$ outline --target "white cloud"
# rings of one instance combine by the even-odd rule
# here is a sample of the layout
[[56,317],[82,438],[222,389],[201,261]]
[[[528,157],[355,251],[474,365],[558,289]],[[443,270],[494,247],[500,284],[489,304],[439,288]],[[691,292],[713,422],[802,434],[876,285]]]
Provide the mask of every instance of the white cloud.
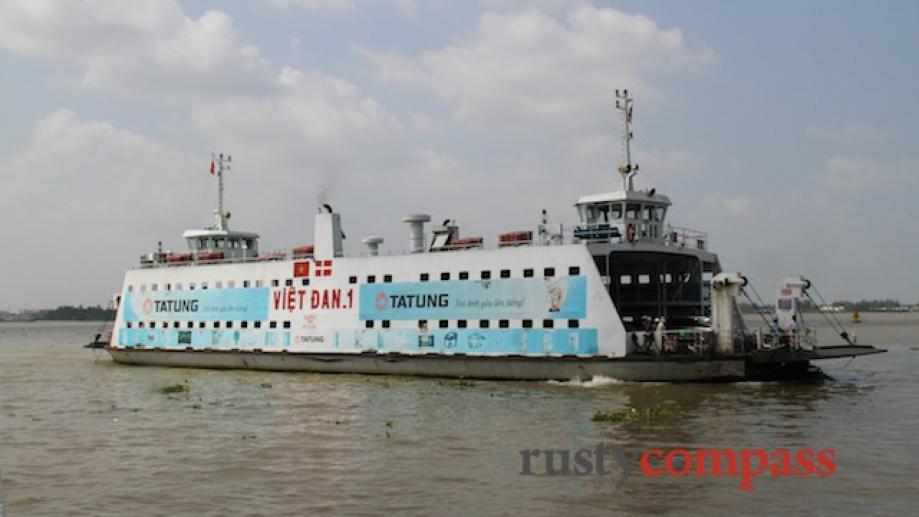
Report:
[[717,216],[745,217],[751,215],[761,207],[759,202],[745,195],[735,195],[719,193],[712,193],[704,197],[702,206],[706,210],[712,212]]
[[193,122],[199,130],[224,146],[259,153],[259,158],[291,167],[318,167],[322,164],[337,164],[364,170],[378,166],[383,157],[399,153],[399,141],[402,130],[400,121],[373,99],[362,94],[357,86],[346,80],[325,75],[317,71],[305,72],[291,68],[284,68],[276,80],[282,87],[275,95],[228,96],[198,101],[191,108]]
[[910,158],[903,158],[886,162],[880,162],[842,156],[826,159],[823,178],[829,187],[842,190],[854,190],[881,187],[914,185],[919,179],[919,162]]
[[360,53],[375,64],[377,81],[409,89],[427,91],[449,104],[455,119],[467,125],[492,132],[499,130],[528,134],[535,128],[551,128],[560,133],[576,130],[595,130],[608,123],[612,115],[612,89],[626,87],[642,91],[643,100],[654,97],[657,91],[643,78],[647,73],[698,69],[712,62],[713,54],[708,48],[690,44],[678,28],[663,29],[643,15],[624,13],[613,9],[582,6],[571,11],[563,22],[537,11],[506,13],[489,12],[482,15],[473,34],[437,50],[425,51],[414,57],[396,53],[359,49]]
[[242,43],[231,18],[221,11],[209,10],[197,19],[188,18],[175,1],[130,0],[122,2],[99,2],[90,0],[58,1],[49,0],[13,1],[0,3],[0,48],[11,53],[65,62],[82,70],[84,85],[126,93],[168,98],[270,89],[274,86],[270,66],[257,47]]
[[408,14],[414,13],[416,2],[413,0],[258,0],[259,2],[273,6],[282,9],[301,8],[316,11],[352,11],[360,7],[376,4],[387,4],[391,5],[398,10]]
[[844,145],[866,145],[875,144],[887,139],[890,136],[888,132],[880,128],[861,122],[851,122],[840,125],[813,125],[808,127],[806,131],[808,136],[814,140]]

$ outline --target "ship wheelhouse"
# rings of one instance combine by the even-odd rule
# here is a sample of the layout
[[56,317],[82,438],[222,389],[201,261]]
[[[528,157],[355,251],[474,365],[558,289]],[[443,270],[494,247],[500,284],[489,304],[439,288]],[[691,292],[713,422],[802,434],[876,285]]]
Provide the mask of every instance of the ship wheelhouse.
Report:
[[710,279],[721,270],[716,255],[705,250],[707,236],[702,232],[672,226],[665,223],[670,200],[652,190],[642,191],[632,189],[629,181],[624,181],[623,190],[582,197],[576,204],[580,220],[574,231],[575,237],[587,245],[627,330],[641,329],[643,321],[663,316],[667,318],[667,327],[673,329],[700,326],[710,314]]

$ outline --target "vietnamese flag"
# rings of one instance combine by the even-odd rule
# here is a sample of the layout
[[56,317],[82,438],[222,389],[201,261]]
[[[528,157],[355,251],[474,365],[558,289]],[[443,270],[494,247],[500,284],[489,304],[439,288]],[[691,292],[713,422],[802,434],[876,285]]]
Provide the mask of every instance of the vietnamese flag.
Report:
[[310,276],[310,262],[306,261],[294,262],[293,275],[295,277],[306,277]]

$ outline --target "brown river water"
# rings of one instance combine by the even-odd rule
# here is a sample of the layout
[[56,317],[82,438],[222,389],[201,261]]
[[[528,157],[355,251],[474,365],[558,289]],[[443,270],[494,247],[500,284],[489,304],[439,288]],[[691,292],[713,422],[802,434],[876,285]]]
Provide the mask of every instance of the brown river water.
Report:
[[[866,314],[855,330],[859,341],[889,349],[886,354],[820,364],[834,379],[815,383],[641,384],[598,379],[587,382],[461,382],[419,378],[181,369],[115,365],[105,353],[80,348],[96,332],[97,323],[0,323],[0,466],[6,515],[504,515],[722,515],[755,514],[866,515],[919,515],[919,314]],[[607,475],[547,475],[542,460],[533,459],[532,475],[521,475],[524,449],[579,451],[602,443],[611,450],[734,448],[835,450],[835,474],[825,477],[756,477],[753,490],[740,490],[737,477],[645,477],[636,458],[628,475],[610,458]],[[592,422],[595,412],[657,407],[672,408],[670,417],[617,422]],[[188,393],[163,394],[158,389],[177,383],[188,386]],[[816,321],[823,344],[831,344],[830,330]]]

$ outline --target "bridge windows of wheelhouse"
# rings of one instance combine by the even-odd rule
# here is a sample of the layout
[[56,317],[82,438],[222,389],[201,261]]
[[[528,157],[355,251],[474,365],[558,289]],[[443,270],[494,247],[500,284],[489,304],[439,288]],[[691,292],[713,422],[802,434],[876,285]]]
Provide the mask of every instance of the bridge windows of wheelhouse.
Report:
[[642,321],[662,316],[667,317],[667,328],[674,329],[696,327],[703,324],[703,318],[709,316],[710,290],[710,280],[717,267],[714,263],[704,261],[695,256],[647,252],[615,252],[608,255],[596,255],[595,262],[619,314],[628,330],[641,330]]
[[660,240],[664,235],[663,225],[666,217],[668,203],[650,198],[643,202],[628,200],[609,200],[578,203],[577,208],[579,213],[580,223],[575,229],[575,237],[583,240],[620,242],[627,241],[632,242],[643,239]]

